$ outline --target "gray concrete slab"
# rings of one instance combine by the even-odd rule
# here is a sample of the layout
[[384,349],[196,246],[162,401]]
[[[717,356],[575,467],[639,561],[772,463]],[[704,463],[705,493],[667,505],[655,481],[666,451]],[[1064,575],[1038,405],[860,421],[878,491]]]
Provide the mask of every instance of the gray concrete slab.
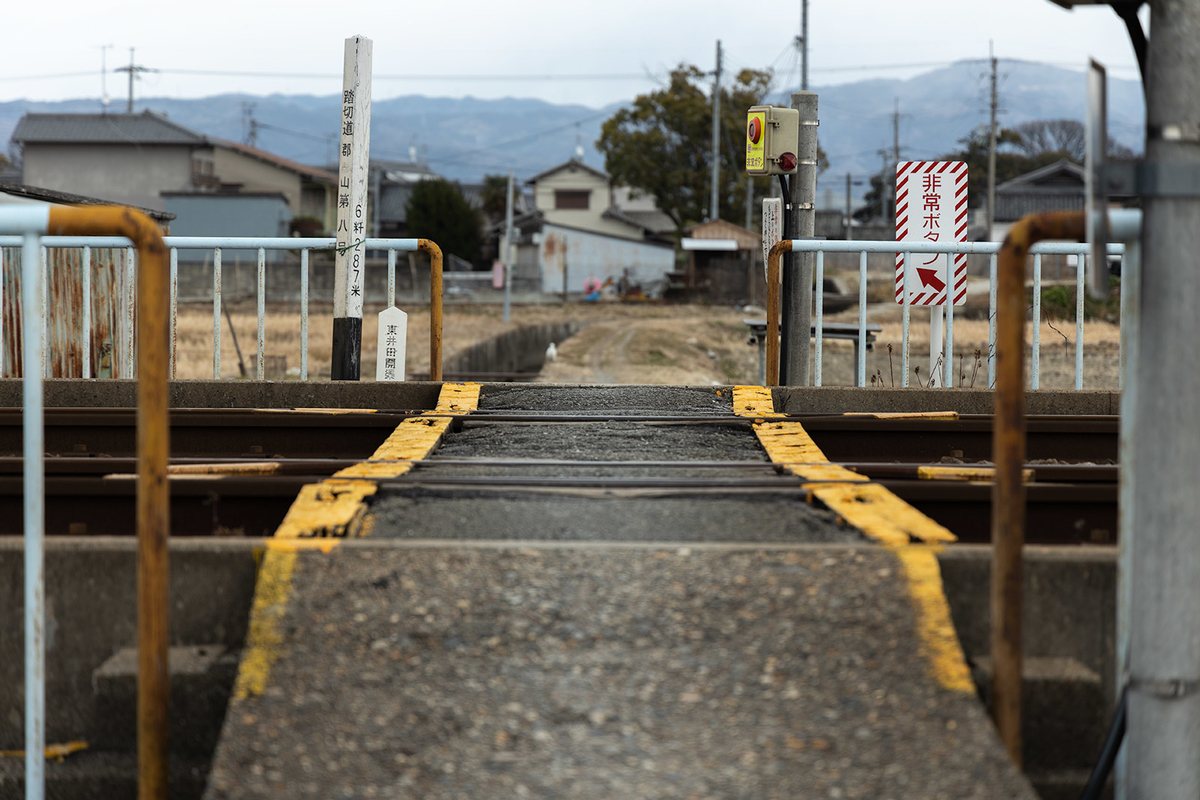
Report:
[[447,434],[437,452],[437,458],[549,458],[567,460],[666,460],[683,462],[697,460],[729,460],[770,462],[749,425],[660,425],[615,421],[535,424],[473,423],[468,419],[464,421],[462,429]]
[[701,415],[730,413],[732,409],[732,390],[727,387],[565,385],[556,384],[485,384],[481,393],[480,411],[517,411],[555,414],[594,413],[634,415],[652,414]]
[[547,494],[513,491],[398,489],[385,487],[371,508],[367,523],[372,538],[597,541],[759,542],[824,542],[865,543],[859,530],[838,523],[836,515],[807,503],[799,489],[793,496],[767,495],[738,496],[715,494],[702,497],[678,497],[665,490],[658,494],[596,490],[585,496],[586,491]]
[[235,704],[228,715],[206,795],[209,800],[267,797],[504,798],[1031,798],[1033,793],[1006,757],[974,696],[942,689],[928,676],[895,556],[879,547],[832,545],[735,551],[708,548],[518,547],[396,547],[394,542],[364,540],[325,554],[309,551],[298,554],[293,594],[281,621],[282,651],[265,694]]
[[[777,410],[789,413],[902,412],[955,411],[965,414],[992,414],[994,393],[987,389],[922,389],[918,388],[896,389],[862,389],[854,387],[829,386],[825,387],[776,387],[772,390]],[[1120,392],[1101,390],[1062,391],[1058,390],[1031,390],[1026,392],[1027,413],[1035,415],[1113,415],[1119,413]]]

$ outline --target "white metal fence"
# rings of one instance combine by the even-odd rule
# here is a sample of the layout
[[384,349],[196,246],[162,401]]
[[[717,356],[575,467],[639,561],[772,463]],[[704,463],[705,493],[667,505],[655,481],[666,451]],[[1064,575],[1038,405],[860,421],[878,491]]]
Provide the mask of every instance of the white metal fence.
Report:
[[[265,376],[266,251],[299,251],[301,350],[300,379],[308,380],[309,304],[309,262],[312,251],[331,251],[338,245],[334,238],[275,238],[185,237],[164,237],[170,253],[171,300],[171,346],[170,375],[175,378],[178,305],[178,266],[180,250],[212,250],[213,278],[213,340],[212,373],[215,380],[221,376],[222,256],[228,250],[257,252],[257,322],[255,379],[263,380]],[[131,242],[123,237],[80,236],[45,236],[40,239],[41,314],[49,331],[50,316],[47,312],[47,250],[55,248],[82,249],[82,308],[84,317],[79,327],[83,377],[92,378],[91,352],[91,250],[125,248],[129,273],[124,284],[123,313],[118,314],[119,336],[115,337],[127,351],[116,361],[122,368],[114,377],[132,378],[134,361],[134,322],[136,254]],[[365,244],[368,250],[387,251],[387,299],[390,307],[395,302],[397,253],[418,251],[418,239],[368,239]],[[21,246],[21,236],[0,236],[0,248]],[[51,378],[49,361],[43,357],[43,374]],[[0,308],[4,300],[0,293]]]
[[[859,337],[858,358],[855,367],[855,385],[863,388],[866,384],[866,336],[867,282],[867,257],[868,253],[904,254],[906,265],[913,263],[912,254],[973,254],[990,256],[989,290],[988,387],[993,387],[995,378],[995,349],[996,273],[1000,243],[990,242],[962,243],[934,243],[930,242],[793,240],[792,252],[815,252],[815,289],[814,296],[815,354],[813,365],[814,386],[822,386],[823,353],[824,257],[826,253],[859,253]],[[1086,272],[1089,247],[1086,243],[1039,243],[1032,248],[1034,283],[1033,290],[1032,389],[1040,388],[1040,350],[1042,255],[1076,256],[1075,302],[1076,320],[1074,389],[1083,389],[1084,304]],[[952,374],[954,347],[954,304],[945,302],[945,330],[941,385],[953,386]],[[910,293],[906,285],[903,292],[901,357],[904,387],[909,386],[911,306],[908,302]],[[1123,244],[1108,244],[1108,255],[1123,255]],[[905,281],[913,281],[912,270],[905,269]],[[947,281],[944,294],[953,290],[953,281]]]
[[[257,321],[255,379],[265,378],[266,252],[271,251],[298,251],[300,280],[300,380],[308,380],[309,303],[309,262],[312,251],[332,251],[338,243],[332,238],[165,237],[170,253],[171,283],[171,377],[175,377],[178,300],[178,254],[181,249],[212,251],[213,331],[212,374],[216,380],[221,373],[222,256],[229,250],[257,253]],[[859,254],[859,345],[866,342],[867,254],[905,254],[907,264],[913,254],[950,253],[985,255],[990,257],[988,385],[994,384],[995,353],[996,264],[1000,244],[991,242],[938,244],[925,242],[794,240],[793,251],[815,253],[815,357],[813,367],[814,385],[823,383],[823,354],[824,258],[827,253]],[[79,328],[83,377],[93,377],[90,354],[91,250],[103,248],[125,248],[129,274],[122,288],[125,313],[117,315],[121,334],[114,339],[124,348],[117,377],[133,377],[134,352],[133,313],[136,259],[132,243],[121,237],[46,237],[41,238],[42,315],[49,323],[46,305],[47,249],[74,248],[82,250],[82,319]],[[1075,389],[1083,389],[1084,319],[1084,287],[1089,247],[1078,243],[1042,243],[1033,247],[1032,350],[1032,389],[1040,388],[1042,255],[1075,256],[1076,277]],[[387,252],[387,304],[395,303],[397,253],[417,251],[417,239],[367,239],[366,248]],[[941,385],[953,386],[954,306],[946,303]],[[901,346],[902,386],[910,385],[910,330],[911,308],[906,302],[902,307],[902,339]],[[858,347],[854,385],[866,386],[866,347]],[[0,236],[0,248],[22,246],[21,236]],[[1109,255],[1122,255],[1123,245],[1109,244]],[[43,374],[49,376],[50,364],[43,357]],[[0,283],[0,307],[4,302]]]

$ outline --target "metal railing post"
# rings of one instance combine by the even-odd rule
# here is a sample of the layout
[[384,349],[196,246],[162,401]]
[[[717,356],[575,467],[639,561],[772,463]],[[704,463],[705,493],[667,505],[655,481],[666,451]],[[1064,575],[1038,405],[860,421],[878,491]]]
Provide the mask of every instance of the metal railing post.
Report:
[[1080,240],[1085,234],[1084,212],[1058,212],[1027,216],[1014,225],[999,252],[998,297],[996,349],[997,360],[994,408],[993,453],[995,476],[992,492],[991,654],[993,662],[993,713],[1000,736],[1011,759],[1020,767],[1022,759],[1021,713],[1022,625],[1022,564],[1025,516],[1025,492],[1022,473],[1026,452],[1024,374],[1024,334],[1026,299],[1024,263],[1030,246],[1044,239]]

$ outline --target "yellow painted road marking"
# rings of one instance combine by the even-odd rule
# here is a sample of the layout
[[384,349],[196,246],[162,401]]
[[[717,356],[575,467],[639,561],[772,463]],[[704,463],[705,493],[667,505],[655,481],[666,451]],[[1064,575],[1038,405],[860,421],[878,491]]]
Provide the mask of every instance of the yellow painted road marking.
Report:
[[281,623],[292,588],[292,577],[297,553],[271,551],[266,554],[256,583],[254,600],[251,611],[244,653],[240,662],[232,696],[235,703],[249,697],[261,694],[266,688],[272,666],[279,657],[283,641]]
[[[995,468],[990,466],[923,465],[918,467],[917,478],[925,480],[962,481],[976,481],[993,482],[995,478]],[[1022,479],[1025,484],[1035,481],[1035,471],[1031,469],[1022,469]]]
[[269,539],[256,585],[245,649],[239,667],[233,693],[234,703],[265,692],[273,664],[279,658],[283,644],[281,624],[292,589],[292,578],[298,551],[312,550],[328,553],[345,537],[359,535],[367,508],[365,500],[377,491],[377,480],[400,476],[412,469],[413,461],[422,459],[435,449],[452,420],[434,414],[469,413],[478,406],[480,384],[448,384],[443,384],[435,411],[404,420],[367,461],[340,471],[329,479],[303,487],[273,537]]
[[[62,744],[50,744],[45,746],[45,756],[47,760],[53,759],[61,763],[68,755],[88,749],[89,745],[86,741],[70,741]],[[0,750],[0,757],[24,758],[25,750]]]
[[[895,553],[903,566],[923,653],[929,662],[931,674],[944,689],[971,693],[973,686],[963,653],[955,632],[944,593],[936,554],[943,543],[957,541],[953,534],[879,484],[829,461],[799,422],[767,420],[784,415],[775,412],[769,389],[740,385],[733,390],[734,414],[758,419],[752,427],[772,462],[807,480],[824,482],[805,484],[804,488],[848,523]],[[924,415],[866,415],[884,418],[949,418]]]
[[955,421],[959,419],[959,413],[955,411],[938,411],[934,412],[844,412],[842,416],[849,417],[901,420],[909,419],[932,420],[942,420]]
[[947,689],[963,692],[974,692],[974,685],[953,624],[945,595],[935,548],[927,546],[908,546],[893,549],[903,565],[908,579],[909,593],[916,611],[918,631],[925,655],[939,684]]

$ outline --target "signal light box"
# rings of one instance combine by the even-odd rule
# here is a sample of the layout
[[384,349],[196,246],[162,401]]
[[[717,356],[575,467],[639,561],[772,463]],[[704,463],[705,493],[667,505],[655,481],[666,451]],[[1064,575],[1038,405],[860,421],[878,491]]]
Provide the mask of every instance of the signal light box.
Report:
[[755,106],[750,109],[747,116],[746,137],[746,171],[753,175],[793,174],[799,169],[796,155],[799,127],[799,110],[770,106]]

